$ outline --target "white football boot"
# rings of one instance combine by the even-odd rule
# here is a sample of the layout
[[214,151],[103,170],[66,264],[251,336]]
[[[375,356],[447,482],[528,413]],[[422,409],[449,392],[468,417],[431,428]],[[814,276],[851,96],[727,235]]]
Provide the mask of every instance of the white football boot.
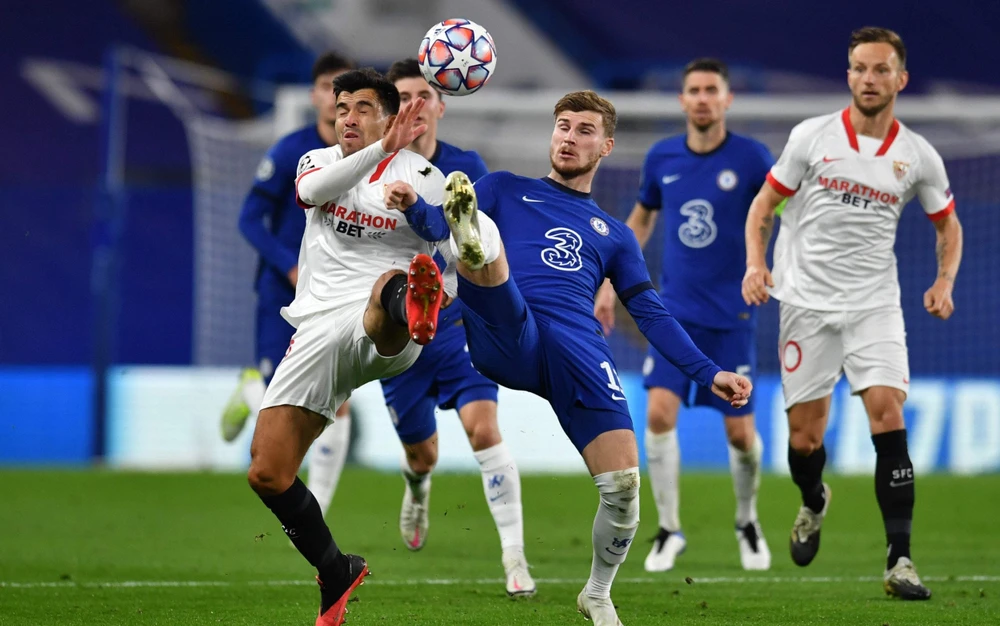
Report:
[[645,571],[650,572],[663,572],[673,569],[677,557],[686,550],[686,539],[681,531],[671,532],[661,528],[653,541],[653,546],[644,563]]
[[586,595],[586,588],[578,594],[577,603],[577,610],[586,618],[592,621],[595,626],[624,626],[617,615],[614,605],[610,598],[595,599]]
[[759,522],[755,521],[741,528],[736,528],[736,537],[739,547],[741,564],[744,570],[751,571],[765,571],[769,569],[771,564],[771,553],[762,532]]
[[431,478],[428,477],[422,494],[415,494],[411,488],[409,482],[405,481],[405,490],[401,508],[399,524],[401,536],[408,549],[415,552],[423,547],[426,540],[429,524],[429,506]]
[[511,598],[533,596],[536,591],[536,585],[529,572],[526,559],[522,550],[509,550],[504,552],[502,559],[505,572],[507,593]]

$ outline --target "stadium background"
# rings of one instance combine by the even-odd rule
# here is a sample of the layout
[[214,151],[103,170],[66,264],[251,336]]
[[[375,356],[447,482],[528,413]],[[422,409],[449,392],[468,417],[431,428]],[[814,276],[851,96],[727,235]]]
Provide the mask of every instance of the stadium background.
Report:
[[[393,59],[412,55],[425,28],[447,16],[462,15],[488,26],[498,44],[498,76],[481,94],[452,103],[441,137],[481,151],[491,168],[542,176],[552,94],[586,86],[613,93],[624,114],[616,154],[602,166],[595,190],[602,208],[624,219],[634,200],[640,157],[653,140],[681,129],[674,98],[682,66],[694,56],[716,55],[731,63],[737,103],[731,128],[762,138],[777,155],[799,109],[831,111],[848,103],[843,77],[847,34],[863,22],[889,26],[904,35],[912,77],[899,116],[932,139],[945,157],[966,235],[965,255],[955,294],[957,314],[944,324],[923,312],[920,297],[935,275],[933,229],[914,207],[904,213],[896,246],[907,323],[913,385],[907,411],[911,450],[917,469],[970,473],[1000,471],[1000,299],[995,288],[1000,269],[1000,74],[1000,51],[990,26],[1000,24],[1000,5],[964,1],[873,6],[855,1],[818,8],[787,0],[768,1],[765,16],[754,2],[718,1],[662,9],[659,2],[629,2],[630,11],[610,10],[598,0],[332,1],[281,0],[17,2],[0,27],[0,111],[0,383],[0,465],[87,465],[104,461],[116,466],[235,469],[247,463],[247,439],[225,446],[217,435],[217,413],[252,353],[253,252],[237,236],[236,214],[261,152],[288,125],[307,120],[301,89],[277,87],[304,81],[315,53],[330,48],[384,69]],[[525,471],[578,471],[583,468],[542,401],[512,392],[501,399],[501,428]],[[776,309],[771,304],[760,318],[759,420],[769,469],[784,471],[784,421],[777,378]],[[392,470],[398,467],[398,449],[376,385],[358,392],[354,462]],[[867,472],[875,464],[863,411],[840,387],[831,424],[831,465],[842,472]],[[680,420],[685,466],[720,469],[727,463],[721,424],[710,414],[696,411]],[[645,346],[624,323],[612,340],[640,436],[646,410],[638,377]],[[442,470],[475,468],[456,419],[442,417]],[[647,257],[656,276],[662,232],[655,234]]]

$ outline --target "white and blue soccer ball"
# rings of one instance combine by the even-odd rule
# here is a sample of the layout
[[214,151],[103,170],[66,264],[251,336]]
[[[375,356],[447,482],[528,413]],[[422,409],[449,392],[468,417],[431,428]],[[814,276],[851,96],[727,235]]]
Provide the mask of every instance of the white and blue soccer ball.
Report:
[[435,88],[443,94],[462,96],[474,93],[483,87],[494,75],[497,59],[496,48],[492,37],[484,27],[465,19],[448,19],[432,27],[422,40],[417,57],[424,78]]

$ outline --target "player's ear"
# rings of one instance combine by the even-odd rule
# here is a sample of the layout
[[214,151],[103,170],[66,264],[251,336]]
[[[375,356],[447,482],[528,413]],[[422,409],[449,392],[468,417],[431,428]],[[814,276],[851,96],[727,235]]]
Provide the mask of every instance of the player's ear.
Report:
[[397,114],[391,114],[387,116],[383,132],[383,137],[391,129],[397,118]]
[[899,71],[898,84],[897,92],[903,90],[907,86],[909,77],[908,72],[904,69]]
[[446,104],[443,97],[439,92],[434,95],[438,98],[439,106],[438,119],[443,118],[445,112]]
[[606,157],[610,155],[613,149],[614,143],[614,137],[609,137],[605,139],[600,153],[601,157]]
[[727,91],[725,108],[728,110],[731,106],[733,102],[733,98],[734,98],[733,94],[727,87]]

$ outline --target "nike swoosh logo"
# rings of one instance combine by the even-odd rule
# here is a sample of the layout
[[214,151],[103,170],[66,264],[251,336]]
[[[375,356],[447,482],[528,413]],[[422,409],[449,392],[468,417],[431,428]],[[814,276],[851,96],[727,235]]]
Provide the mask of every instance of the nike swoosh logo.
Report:
[[829,163],[841,160],[843,160],[843,158],[831,158],[824,156],[823,161],[825,163]]
[[522,200],[526,202],[535,203],[542,203],[545,201],[543,200],[533,199],[529,198],[526,196],[522,196]]
[[679,173],[674,175],[669,175],[665,176],[661,179],[663,184],[670,184],[678,180],[681,176]]
[[497,495],[498,496],[488,498],[490,502],[494,502],[500,498],[506,496],[508,492],[504,492]]
[[625,400],[625,398],[624,396],[620,396],[616,394],[612,394],[612,396],[611,396],[613,400]]
[[890,487],[894,487],[892,488],[899,487],[909,485],[914,483],[914,480],[910,480],[908,481],[897,482],[895,481],[890,481]]
[[622,552],[623,553],[617,553],[613,551],[608,548],[605,548],[607,552],[613,555],[620,556],[627,554],[627,550]]

